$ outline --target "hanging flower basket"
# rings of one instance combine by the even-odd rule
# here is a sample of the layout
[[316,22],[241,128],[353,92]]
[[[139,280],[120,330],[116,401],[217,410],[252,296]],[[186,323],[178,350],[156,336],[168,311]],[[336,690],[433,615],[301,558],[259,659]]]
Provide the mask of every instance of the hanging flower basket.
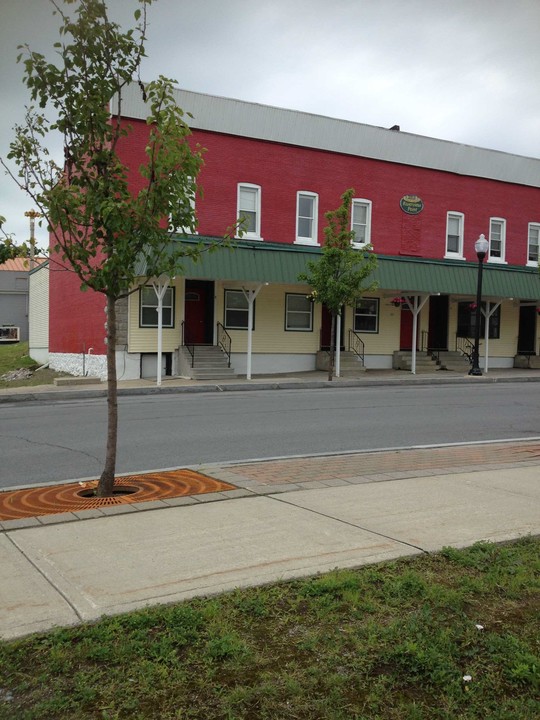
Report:
[[391,303],[395,308],[399,307],[405,303],[405,298],[401,297],[394,297],[391,302]]
[[469,309],[472,311],[476,310],[477,306],[477,303],[473,302],[469,304]]

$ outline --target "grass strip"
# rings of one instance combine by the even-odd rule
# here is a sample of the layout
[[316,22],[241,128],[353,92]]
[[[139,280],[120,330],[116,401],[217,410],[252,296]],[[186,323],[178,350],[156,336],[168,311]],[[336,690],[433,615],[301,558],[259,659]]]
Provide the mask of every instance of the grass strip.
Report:
[[540,539],[527,538],[508,544],[479,543],[465,550],[446,548],[441,553],[321,575],[103,619],[95,624],[60,630],[0,645],[0,718],[8,720],[72,720],[96,718],[111,720],[215,720],[529,720],[540,717],[539,609],[540,605]]

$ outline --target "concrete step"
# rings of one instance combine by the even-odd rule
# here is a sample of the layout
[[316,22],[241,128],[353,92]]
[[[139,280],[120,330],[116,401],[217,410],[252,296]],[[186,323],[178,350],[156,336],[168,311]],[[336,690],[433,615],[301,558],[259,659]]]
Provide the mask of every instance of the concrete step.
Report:
[[216,369],[192,368],[191,379],[202,380],[233,379],[237,377],[233,370],[228,368],[222,369]]
[[84,376],[75,376],[71,377],[60,377],[54,379],[54,386],[65,386],[84,385],[100,383],[102,382],[100,378],[96,377]]

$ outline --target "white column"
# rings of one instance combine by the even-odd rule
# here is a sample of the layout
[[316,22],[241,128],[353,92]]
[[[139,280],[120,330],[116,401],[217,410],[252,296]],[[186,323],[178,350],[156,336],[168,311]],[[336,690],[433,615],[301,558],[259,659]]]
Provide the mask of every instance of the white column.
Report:
[[253,304],[259,292],[263,285],[259,284],[255,288],[251,289],[243,287],[242,289],[248,303],[248,327],[247,346],[246,369],[246,379],[251,381],[252,351],[252,337],[253,315]]
[[483,312],[485,319],[485,332],[484,339],[485,343],[484,364],[484,372],[487,373],[488,371],[489,347],[489,322],[491,317],[495,312],[501,303],[497,302],[493,303],[493,307],[491,307],[491,302],[486,302],[486,308]]
[[340,365],[341,353],[340,349],[341,345],[342,318],[341,312],[337,314],[336,321],[336,332],[335,365],[335,376],[340,378]]
[[169,277],[161,276],[151,282],[157,298],[158,304],[157,309],[158,319],[157,355],[157,376],[156,383],[158,387],[161,386],[162,380],[162,332],[163,330],[162,319],[163,299],[166,291],[169,285]]
[[424,296],[418,296],[406,297],[406,303],[413,315],[412,342],[412,348],[411,371],[412,374],[416,374],[416,353],[418,329],[418,317],[421,310],[428,299],[429,295]]

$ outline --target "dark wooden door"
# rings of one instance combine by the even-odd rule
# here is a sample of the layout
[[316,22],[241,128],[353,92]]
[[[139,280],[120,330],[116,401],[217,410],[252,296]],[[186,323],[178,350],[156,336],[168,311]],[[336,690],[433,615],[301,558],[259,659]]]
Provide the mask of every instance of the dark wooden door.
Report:
[[184,331],[184,344],[211,344],[213,339],[212,335],[213,331],[213,309],[214,291],[212,282],[202,281],[186,280],[185,294]]
[[536,328],[537,316],[536,307],[532,306],[521,306],[519,317],[519,329],[517,350],[518,354],[523,354],[528,355],[535,354]]
[[448,350],[448,329],[449,307],[449,300],[448,296],[442,295],[440,296],[431,296],[429,300],[429,315],[428,350]]
[[[330,312],[326,306],[322,304],[321,329],[321,333],[320,350],[329,350],[331,342],[331,323],[332,317]],[[342,308],[341,346],[340,350],[344,351],[345,331],[343,322],[344,314],[344,308]],[[337,317],[336,322],[337,324]]]

